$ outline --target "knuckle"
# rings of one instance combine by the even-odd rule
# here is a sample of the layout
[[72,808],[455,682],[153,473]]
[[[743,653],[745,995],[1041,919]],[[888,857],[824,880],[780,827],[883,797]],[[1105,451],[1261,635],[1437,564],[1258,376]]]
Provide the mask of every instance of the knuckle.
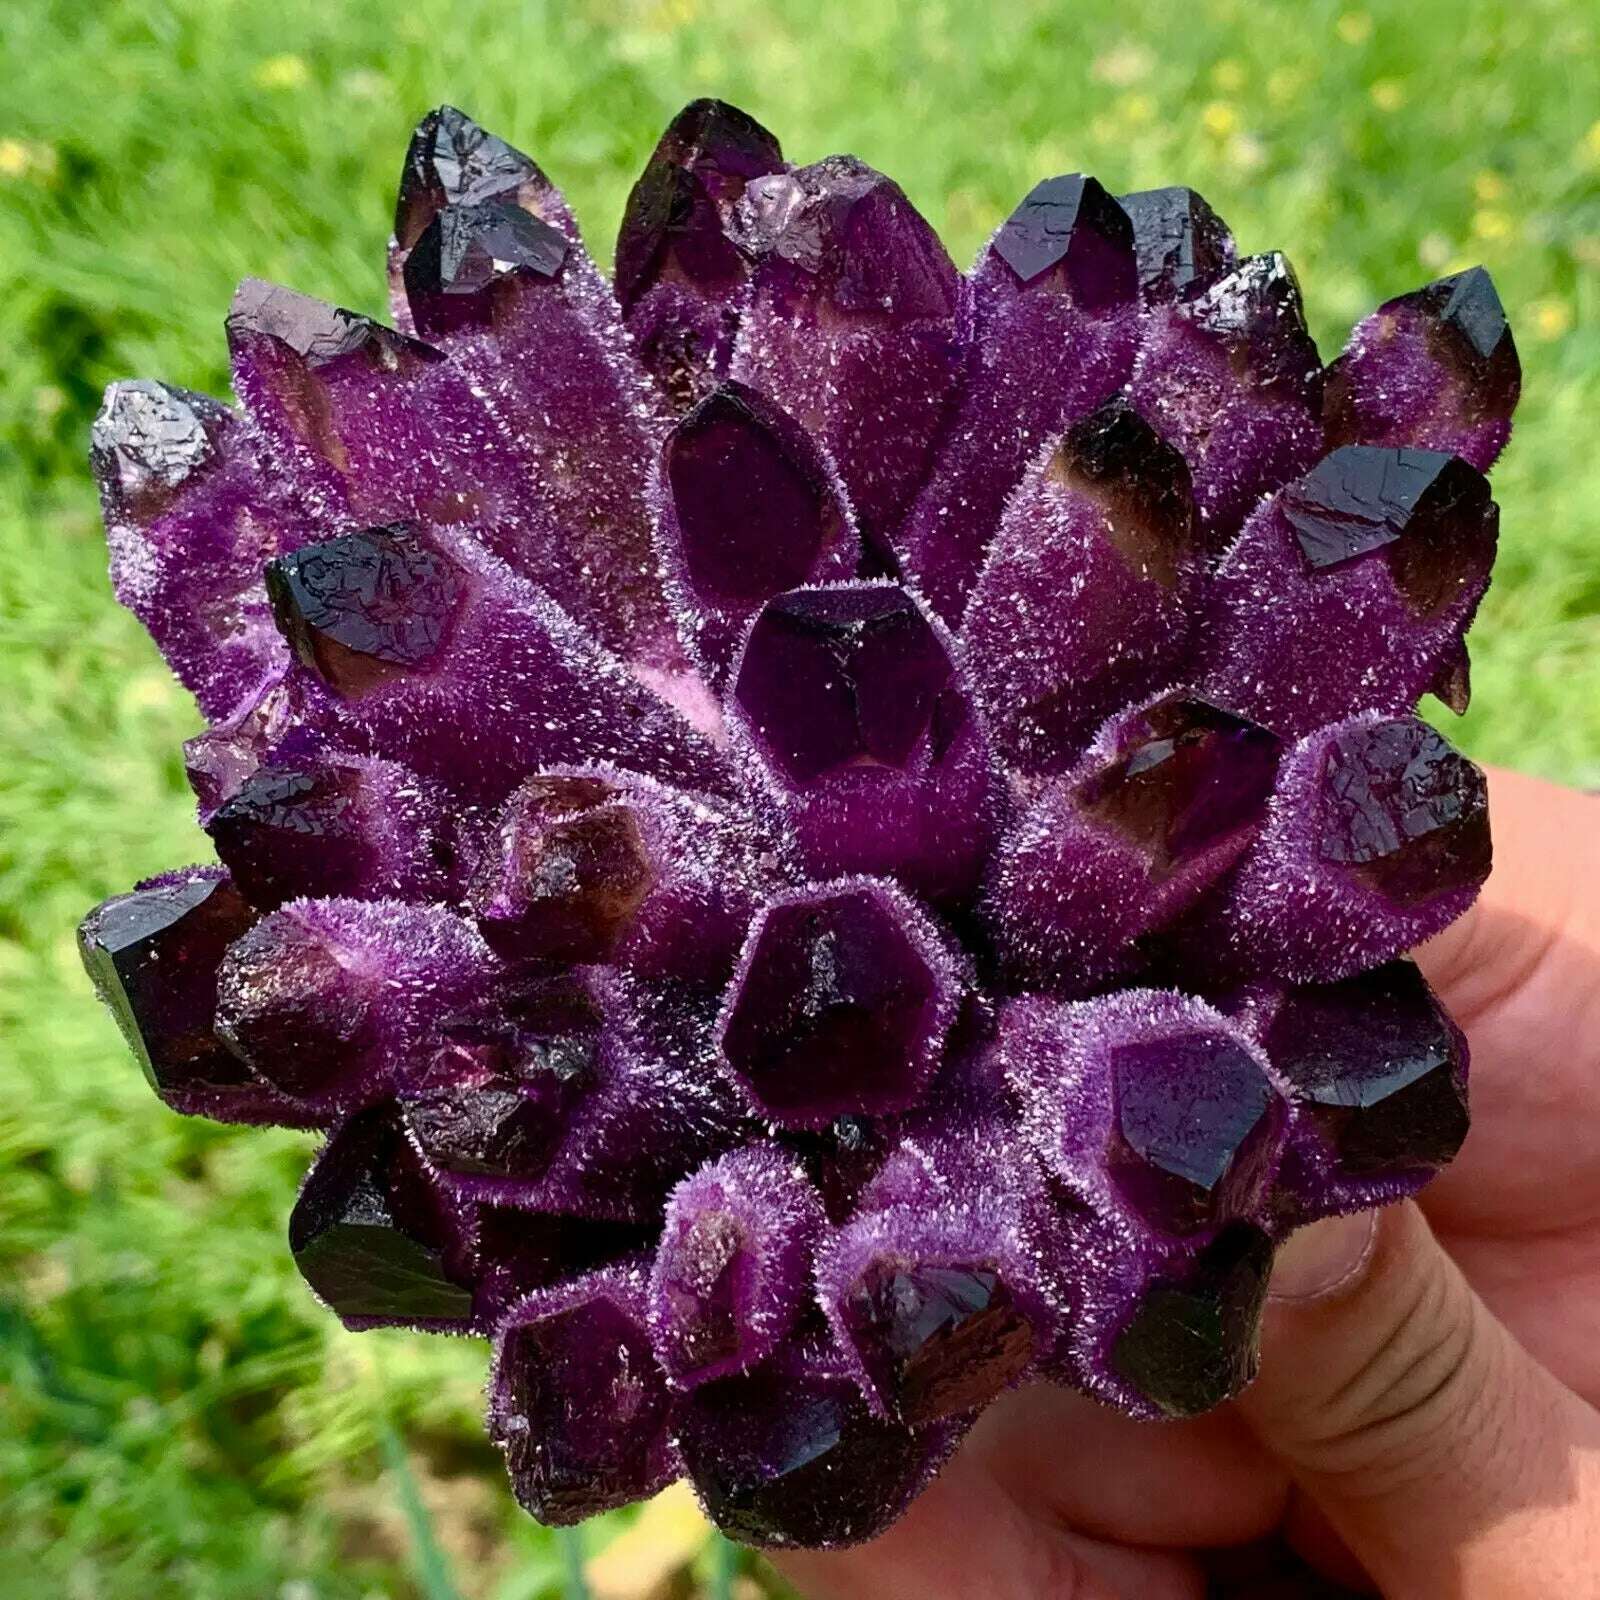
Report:
[[1420,1287],[1362,1361],[1317,1406],[1307,1429],[1306,1464],[1321,1474],[1350,1482],[1352,1490],[1367,1496],[1387,1496],[1440,1470],[1484,1421],[1485,1355],[1482,1322],[1452,1294],[1448,1281],[1431,1278]]

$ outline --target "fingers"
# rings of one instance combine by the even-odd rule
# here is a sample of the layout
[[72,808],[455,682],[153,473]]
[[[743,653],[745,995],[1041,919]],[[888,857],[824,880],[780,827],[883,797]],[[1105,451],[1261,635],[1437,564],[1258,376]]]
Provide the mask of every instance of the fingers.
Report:
[[1286,1244],[1274,1276],[1261,1378],[1239,1401],[1240,1412],[1267,1447],[1280,1457],[1385,1594],[1397,1600],[1600,1594],[1600,1416],[1538,1365],[1489,1313],[1436,1242],[1418,1208],[1407,1204],[1379,1214],[1317,1224]]
[[1518,773],[1496,769],[1488,772],[1495,866],[1477,902],[1465,916],[1417,951],[1419,961],[1465,1025],[1502,1003],[1531,978],[1555,941],[1573,937],[1593,951],[1600,951],[1600,798]]
[[1556,1252],[1558,1275],[1579,1282],[1600,1272],[1591,1244],[1600,1214],[1600,1046],[1600,799],[1513,774],[1491,773],[1496,866],[1478,903],[1461,921],[1417,952],[1418,962],[1470,1037],[1473,1129],[1455,1164],[1428,1188],[1421,1205],[1459,1259],[1466,1260],[1475,1240],[1490,1244],[1486,1293],[1500,1283],[1515,1296],[1519,1268],[1548,1288],[1552,1263],[1520,1253],[1495,1262],[1492,1241],[1571,1236]]
[[869,1545],[833,1552],[796,1551],[773,1556],[774,1564],[806,1600],[1055,1600],[1202,1600],[1206,1586],[1196,1566],[1183,1556],[1115,1545],[1069,1531],[1053,1518],[1034,1515],[996,1482],[978,1458],[963,1451],[898,1524]]

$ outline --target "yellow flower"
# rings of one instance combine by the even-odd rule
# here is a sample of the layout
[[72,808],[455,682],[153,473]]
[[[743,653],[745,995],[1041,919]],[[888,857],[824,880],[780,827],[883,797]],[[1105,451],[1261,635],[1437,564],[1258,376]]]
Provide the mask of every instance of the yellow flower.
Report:
[[1225,138],[1237,130],[1239,123],[1238,111],[1229,101],[1215,100],[1206,105],[1201,114],[1202,125],[1208,133],[1217,138]]
[[1504,178],[1496,172],[1486,169],[1478,174],[1474,181],[1474,192],[1480,202],[1491,203],[1504,197],[1506,186]]
[[1343,14],[1337,19],[1336,30],[1340,38],[1347,44],[1353,46],[1360,45],[1369,39],[1373,30],[1372,19],[1368,13],[1360,11],[1351,11]]
[[1269,75],[1266,84],[1268,97],[1276,104],[1281,105],[1287,104],[1298,98],[1304,83],[1303,73],[1293,68],[1277,68]]
[[1557,339],[1569,332],[1573,324],[1573,314],[1570,305],[1563,298],[1551,296],[1536,302],[1532,309],[1534,329],[1540,339],[1550,341]]
[[1516,230],[1513,220],[1504,210],[1484,206],[1476,212],[1473,219],[1473,232],[1477,238],[1489,241],[1498,241],[1510,238]]
[[0,179],[12,179],[31,178],[40,183],[49,183],[56,177],[58,164],[56,149],[51,145],[40,142],[30,142],[8,137],[0,140]]
[[1131,125],[1141,125],[1152,121],[1156,113],[1156,102],[1149,94],[1138,93],[1123,95],[1118,102],[1118,109],[1124,121]]
[[286,53],[267,58],[260,62],[254,73],[254,80],[260,87],[277,90],[289,90],[301,88],[308,82],[310,75],[306,61],[301,56]]
[[1247,75],[1244,65],[1236,59],[1229,58],[1220,61],[1213,67],[1211,75],[1213,83],[1218,90],[1227,93],[1237,93],[1245,87]]
[[1388,113],[1396,112],[1405,104],[1406,92],[1403,84],[1398,80],[1390,78],[1375,80],[1369,88],[1369,95],[1374,105],[1381,111]]

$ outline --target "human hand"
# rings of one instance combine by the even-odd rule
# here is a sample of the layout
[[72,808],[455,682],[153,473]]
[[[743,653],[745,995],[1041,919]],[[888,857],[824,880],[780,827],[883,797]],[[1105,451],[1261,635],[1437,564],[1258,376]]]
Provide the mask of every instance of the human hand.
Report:
[[1209,1592],[1199,1551],[1282,1535],[1318,1573],[1404,1600],[1509,1600],[1600,1596],[1600,1142],[1600,801],[1506,772],[1490,775],[1497,867],[1475,909],[1417,956],[1472,1042],[1473,1129],[1454,1166],[1414,1203],[1305,1228],[1281,1251],[1264,1330],[1262,1376],[1234,1405],[1192,1423],[1139,1424],[1058,1388],[1029,1387],[991,1407],[939,1481],[878,1541],[854,1551],[786,1554],[778,1564],[810,1600],[1195,1600]]

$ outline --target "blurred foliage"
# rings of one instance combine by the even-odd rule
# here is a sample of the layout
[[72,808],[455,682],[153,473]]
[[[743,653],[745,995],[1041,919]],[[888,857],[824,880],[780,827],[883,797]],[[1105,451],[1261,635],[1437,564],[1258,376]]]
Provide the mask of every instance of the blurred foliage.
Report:
[[[317,1600],[422,1594],[432,1580],[406,1507],[419,1501],[466,1600],[533,1600],[562,1592],[557,1542],[512,1509],[478,1425],[483,1349],[467,1343],[342,1333],[311,1302],[282,1249],[282,1227],[308,1141],[184,1124],[152,1100],[78,973],[71,930],[87,905],[147,874],[203,854],[177,756],[195,712],[109,592],[83,440],[104,383],[136,373],[225,392],[221,314],[247,270],[380,315],[387,209],[409,126],[429,105],[453,100],[536,156],[566,188],[604,260],[622,198],[668,115],[695,94],[730,97],[771,125],[800,160],[845,148],[896,175],[964,261],[1036,176],[1083,168],[1118,190],[1184,180],[1205,192],[1251,250],[1281,245],[1298,264],[1326,354],[1376,301],[1474,259],[1491,267],[1517,328],[1527,377],[1518,435],[1496,481],[1504,512],[1502,565],[1474,641],[1478,700],[1455,734],[1477,755],[1600,784],[1600,55],[1600,15],[1584,0],[1055,0],[785,0],[416,0],[388,8],[331,0],[7,0],[0,17],[0,667],[0,1598]],[[598,1551],[626,1517],[585,1535]]]

